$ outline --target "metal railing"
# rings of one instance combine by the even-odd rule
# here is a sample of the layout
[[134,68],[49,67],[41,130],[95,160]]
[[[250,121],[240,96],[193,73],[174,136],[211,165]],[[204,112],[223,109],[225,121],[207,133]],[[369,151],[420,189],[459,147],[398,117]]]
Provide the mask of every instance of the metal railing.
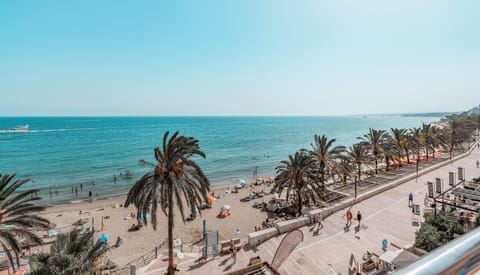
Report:
[[435,274],[466,274],[473,269],[480,268],[480,227],[477,227],[476,229],[456,239],[433,251],[417,261],[394,273],[396,275],[412,275]]

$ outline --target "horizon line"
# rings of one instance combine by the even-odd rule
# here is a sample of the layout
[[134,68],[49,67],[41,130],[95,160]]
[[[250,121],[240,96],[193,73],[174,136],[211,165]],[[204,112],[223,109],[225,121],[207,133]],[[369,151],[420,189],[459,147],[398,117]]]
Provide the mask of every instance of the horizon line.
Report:
[[314,115],[296,114],[282,115],[278,114],[262,115],[250,115],[246,114],[236,115],[223,114],[201,115],[0,115],[0,118],[46,118],[79,117],[336,117],[359,116],[366,116],[395,115],[419,115],[446,114],[452,114],[466,112],[464,111],[438,111],[436,112],[416,112],[394,113],[366,113],[348,114],[326,115]]

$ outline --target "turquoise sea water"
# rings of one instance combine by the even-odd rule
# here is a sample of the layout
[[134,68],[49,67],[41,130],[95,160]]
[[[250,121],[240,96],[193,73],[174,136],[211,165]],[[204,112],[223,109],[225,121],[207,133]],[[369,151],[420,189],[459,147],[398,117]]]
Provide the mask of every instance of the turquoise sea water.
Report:
[[[325,134],[330,138],[336,138],[338,145],[351,145],[371,127],[385,129],[392,127],[418,127],[423,122],[435,121],[440,118],[424,117],[405,117],[398,115],[376,115],[370,116],[314,117],[40,117],[0,118],[0,129],[9,129],[18,125],[30,124],[30,133],[0,133],[0,173],[17,173],[19,177],[30,177],[36,181],[26,184],[26,188],[41,188],[41,194],[47,202],[85,199],[88,195],[88,190],[99,197],[106,197],[123,194],[149,169],[139,163],[140,159],[154,162],[153,147],[161,145],[162,137],[165,131],[173,131],[179,130],[181,134],[195,136],[200,142],[200,146],[207,156],[206,160],[198,160],[213,185],[231,183],[241,179],[252,180],[254,168],[257,165],[259,177],[273,175],[275,166],[300,148],[310,148],[314,134]],[[113,180],[113,174],[125,173],[127,169],[133,173],[133,177],[129,178],[119,176],[116,185]],[[79,187],[81,183],[84,189],[76,197],[70,188],[75,185]],[[49,194],[50,187],[55,192]]]

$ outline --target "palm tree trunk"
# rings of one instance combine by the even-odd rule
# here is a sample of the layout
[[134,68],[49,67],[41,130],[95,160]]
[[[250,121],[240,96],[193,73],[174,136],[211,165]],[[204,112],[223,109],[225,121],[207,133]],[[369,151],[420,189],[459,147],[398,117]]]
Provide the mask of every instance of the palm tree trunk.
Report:
[[357,198],[357,177],[355,177],[354,182],[354,198]]
[[173,183],[169,182],[168,187],[168,206],[169,210],[168,213],[168,245],[169,249],[168,254],[168,267],[167,274],[174,274],[176,270],[175,265],[174,267],[173,248],[173,195],[172,184]]
[[411,163],[410,162],[409,153],[408,149],[405,149],[407,160],[407,164]]
[[358,180],[361,180],[361,163],[357,164],[358,166]]
[[390,161],[389,157],[386,157],[386,170],[388,173],[389,169],[389,161]]
[[378,158],[379,157],[375,156],[375,173],[378,174]]
[[303,201],[302,202],[302,198],[300,190],[298,188],[297,193],[298,209],[298,216],[301,216],[302,213],[301,213]]

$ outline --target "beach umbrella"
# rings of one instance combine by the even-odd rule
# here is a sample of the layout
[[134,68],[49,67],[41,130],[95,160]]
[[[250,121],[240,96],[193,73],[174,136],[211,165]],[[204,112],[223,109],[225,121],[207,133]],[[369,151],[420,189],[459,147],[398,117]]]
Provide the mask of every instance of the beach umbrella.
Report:
[[224,205],[221,207],[222,208],[220,209],[225,211],[230,209],[232,207],[229,205]]
[[240,179],[239,182],[240,184],[244,184],[247,182],[243,179]]
[[211,195],[207,195],[207,200],[210,202],[216,201],[216,198]]
[[101,237],[98,238],[97,242],[106,242],[108,240],[109,236],[109,234],[102,234]]

